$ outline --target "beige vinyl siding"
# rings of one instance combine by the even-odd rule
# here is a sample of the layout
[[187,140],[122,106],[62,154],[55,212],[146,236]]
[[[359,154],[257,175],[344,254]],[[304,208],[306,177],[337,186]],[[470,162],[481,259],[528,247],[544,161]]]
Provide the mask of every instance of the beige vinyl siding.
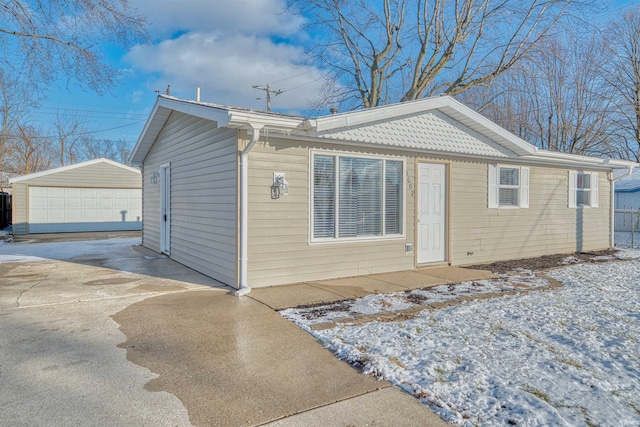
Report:
[[[354,242],[309,243],[309,166],[311,149],[320,149],[357,155],[378,155],[389,156],[398,155],[398,152],[384,152],[376,149],[362,150],[340,150],[328,145],[314,145],[269,137],[269,142],[259,141],[249,154],[249,216],[248,281],[250,287],[257,287],[410,269],[414,269],[414,255],[405,253],[405,244],[414,241],[414,203],[412,198],[406,199],[406,238],[382,239]],[[271,200],[271,187],[274,172],[285,172],[290,194]],[[406,162],[405,176],[414,177],[414,160],[409,157]]]
[[[414,172],[416,160],[411,153],[405,153],[406,163],[406,238],[395,240],[372,240],[360,242],[309,243],[309,166],[311,150],[324,150],[355,154],[388,156],[403,155],[400,151],[341,149],[329,146],[269,138],[269,142],[259,142],[250,153],[249,192],[249,286],[257,287],[411,269],[415,268],[414,255],[405,253],[405,243],[414,243]],[[419,157],[419,161],[449,164],[449,239],[449,262],[454,265],[461,265],[561,253],[608,248],[609,242],[609,184],[604,171],[599,173],[599,208],[568,209],[568,169],[528,165],[530,172],[530,208],[492,209],[487,208],[488,188],[488,163],[484,161]],[[270,189],[274,172],[284,172],[289,185],[289,195],[271,200]]]
[[12,230],[15,235],[19,235],[28,234],[28,187],[26,184],[18,183],[14,183],[12,186]]
[[488,209],[487,204],[487,187],[488,165],[483,162],[452,162],[451,217],[451,264],[459,265],[538,256],[547,254],[570,253],[577,251],[603,249],[609,247],[610,187],[605,172],[599,172],[599,208],[568,208],[568,169],[530,166],[529,209]]
[[237,131],[216,128],[215,123],[173,111],[144,162],[143,220],[143,245],[160,252],[160,183],[151,184],[151,175],[159,172],[162,165],[170,164],[171,186],[170,203],[171,215],[170,258],[231,286],[237,286]]

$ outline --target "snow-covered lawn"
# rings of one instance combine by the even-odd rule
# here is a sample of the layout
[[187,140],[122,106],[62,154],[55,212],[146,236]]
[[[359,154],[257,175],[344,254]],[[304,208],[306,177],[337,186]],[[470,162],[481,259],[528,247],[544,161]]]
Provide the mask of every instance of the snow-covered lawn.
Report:
[[[549,276],[563,283],[561,288],[467,302],[440,310],[424,310],[406,321],[373,321],[356,325],[338,322],[336,327],[324,330],[312,330],[312,324],[383,310],[390,311],[410,308],[417,299],[401,293],[371,296],[351,302],[304,309],[288,309],[280,313],[321,340],[341,358],[363,368],[364,372],[388,380],[419,397],[447,422],[464,425],[573,426],[640,426],[640,261],[572,265],[550,272]],[[419,304],[427,305],[431,297],[442,300],[445,288],[422,292]],[[466,283],[448,292],[452,295],[463,295],[476,285]],[[503,280],[481,283],[487,292],[493,286],[505,289]],[[542,279],[530,278],[527,286],[534,288],[544,285]],[[625,256],[639,256],[636,251]]]
[[640,232],[634,232],[634,233],[623,231],[616,231],[614,235],[614,240],[616,247],[621,248],[636,248],[640,247]]

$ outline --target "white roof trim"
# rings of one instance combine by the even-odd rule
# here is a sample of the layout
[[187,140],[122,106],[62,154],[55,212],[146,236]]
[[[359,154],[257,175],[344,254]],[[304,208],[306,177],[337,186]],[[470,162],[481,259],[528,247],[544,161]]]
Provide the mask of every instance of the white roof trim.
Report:
[[[275,113],[255,111],[250,109],[186,100],[160,95],[130,156],[130,163],[137,165],[141,164],[163,128],[171,112],[175,111],[216,122],[217,126],[235,129],[265,128],[284,131],[282,136],[347,145],[373,145],[364,141],[341,139],[332,139],[332,133],[338,134],[347,128],[382,122],[436,110],[473,131],[489,139],[517,156],[511,159],[528,163],[609,169],[627,168],[640,165],[634,162],[612,159],[607,159],[541,150],[496,124],[480,114],[449,96],[440,96],[367,109],[336,114],[312,119]],[[400,145],[382,145],[390,149],[415,151],[410,147]],[[438,151],[438,155],[466,155],[462,153]],[[467,154],[470,158],[482,156]]]
[[173,98],[162,96],[158,96],[151,112],[129,158],[130,164],[141,164],[146,155],[155,141],[172,111],[177,111],[186,114],[214,121],[220,126],[226,125],[229,120],[229,115],[228,111],[203,105],[198,103],[186,102]]
[[241,108],[181,99],[160,95],[157,100],[129,158],[131,164],[141,164],[154,143],[172,111],[176,111],[189,115],[216,122],[217,127],[238,128],[250,129],[249,123],[259,128],[266,126],[293,130],[301,127],[304,117],[288,116],[272,113],[259,112]]
[[8,183],[13,183],[58,173],[88,166],[100,163],[106,163],[140,175],[140,170],[105,158],[99,158],[92,160],[74,164],[39,172],[24,175],[10,179]]
[[599,166],[611,169],[619,169],[640,166],[640,164],[636,162],[616,159],[594,157],[560,152],[556,152],[545,150],[538,150],[536,154],[532,156],[522,156],[522,160],[532,159],[539,160],[543,160],[548,162],[581,165],[586,167],[593,166]]

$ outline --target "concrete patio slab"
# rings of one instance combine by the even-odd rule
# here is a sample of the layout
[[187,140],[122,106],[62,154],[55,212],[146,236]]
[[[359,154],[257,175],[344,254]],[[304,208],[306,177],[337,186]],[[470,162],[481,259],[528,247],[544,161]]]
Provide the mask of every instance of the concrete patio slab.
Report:
[[345,298],[356,298],[371,294],[394,292],[406,290],[404,286],[391,282],[379,280],[377,275],[364,276],[334,279],[323,281],[314,281],[312,285],[322,289],[336,293]]
[[458,283],[471,280],[478,280],[497,277],[489,271],[446,266],[407,271],[335,279],[313,282],[253,289],[248,296],[276,310],[305,305],[328,303],[365,296],[371,294],[395,292],[400,292],[412,289],[448,284]]
[[435,267],[416,270],[417,273],[428,276],[445,279],[449,283],[457,283],[465,281],[488,279],[499,277],[488,270],[469,269],[461,267],[447,266],[445,267]]
[[305,283],[300,284],[279,286],[264,288],[255,288],[248,296],[259,301],[275,310],[302,305],[307,305],[329,301],[335,301],[345,298],[336,292]]
[[[264,305],[247,298],[239,298],[217,292],[204,291],[165,295],[135,303],[113,317],[128,340],[119,346],[127,350],[127,359],[154,372],[159,377],[146,385],[147,390],[168,392],[178,397],[188,410],[190,419],[194,425],[237,426],[258,425],[390,386],[388,382],[363,375],[347,364],[337,359],[311,336]],[[391,402],[388,411],[395,411]],[[396,411],[400,420],[403,414]]]
[[397,272],[379,274],[375,276],[378,280],[380,280],[396,284],[404,287],[408,289],[415,289],[417,288],[434,286],[442,284],[449,283],[449,280],[444,278],[432,276],[415,271],[403,271]]
[[[414,397],[394,387],[390,387],[382,390],[349,399],[332,405],[319,408],[270,423],[265,426],[270,427],[297,427],[301,426],[310,427],[343,426],[386,426],[407,427],[411,426],[422,427],[445,427],[449,425],[423,405],[419,404]],[[417,408],[416,404],[422,406]]]

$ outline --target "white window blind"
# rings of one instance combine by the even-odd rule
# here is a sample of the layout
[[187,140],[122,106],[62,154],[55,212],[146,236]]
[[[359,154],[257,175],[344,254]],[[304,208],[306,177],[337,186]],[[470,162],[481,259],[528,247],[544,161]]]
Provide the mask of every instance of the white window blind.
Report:
[[403,202],[402,197],[402,162],[383,159],[343,156],[313,155],[313,238],[351,238],[371,236],[379,236],[402,233]]
[[398,161],[386,161],[385,174],[385,230],[386,234],[402,234],[402,188],[402,162]]
[[339,237],[374,236],[382,235],[382,160],[364,158],[340,157],[339,162]]
[[488,169],[489,173],[488,178],[488,208],[512,207],[529,208],[529,167],[523,167],[503,166],[490,164]]
[[314,211],[314,227],[313,234],[315,238],[330,237],[335,237],[335,195],[336,191],[335,178],[335,158],[328,156],[315,156],[314,159],[313,207]]
[[576,204],[579,206],[590,206],[591,204],[590,198],[591,194],[591,188],[590,181],[591,177],[590,174],[579,173],[577,176],[577,188],[576,186],[577,193]]
[[598,172],[587,172],[569,171],[569,195],[568,208],[585,207],[598,207]]
[[519,206],[519,185],[520,181],[519,176],[520,168],[503,167],[499,167],[499,183],[498,188],[499,202],[499,206]]

